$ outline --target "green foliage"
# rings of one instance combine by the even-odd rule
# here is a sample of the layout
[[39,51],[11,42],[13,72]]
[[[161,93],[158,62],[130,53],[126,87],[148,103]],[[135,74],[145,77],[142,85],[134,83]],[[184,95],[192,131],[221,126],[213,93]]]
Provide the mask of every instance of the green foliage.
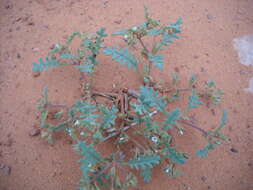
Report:
[[[176,177],[182,174],[176,166],[185,164],[189,156],[184,152],[180,152],[177,148],[173,129],[182,135],[190,127],[202,133],[207,140],[207,145],[195,153],[200,157],[205,157],[222,142],[227,140],[221,131],[227,123],[227,111],[223,112],[220,125],[214,130],[207,131],[197,126],[189,113],[193,108],[197,108],[203,104],[203,99],[216,104],[221,102],[222,90],[216,88],[216,84],[212,80],[208,81],[202,89],[197,89],[197,76],[193,74],[189,81],[189,86],[185,89],[177,88],[179,77],[178,73],[173,73],[170,87],[164,82],[158,82],[153,79],[151,70],[156,67],[162,71],[165,67],[165,58],[160,51],[173,42],[181,31],[182,19],[180,18],[174,23],[162,25],[160,21],[151,17],[146,6],[145,9],[145,21],[133,27],[113,33],[113,36],[122,36],[128,47],[124,48],[115,47],[104,47],[103,42],[107,35],[104,28],[99,29],[95,34],[89,34],[78,31],[72,33],[64,44],[56,43],[44,61],[41,57],[39,63],[33,63],[33,72],[46,71],[57,66],[71,65],[79,70],[81,74],[83,95],[74,105],[52,104],[48,99],[48,88],[44,87],[42,98],[39,103],[41,136],[50,143],[54,142],[54,137],[58,131],[62,131],[69,135],[76,144],[74,148],[81,156],[80,162],[82,174],[79,184],[81,190],[96,190],[109,189],[114,190],[119,189],[126,190],[137,185],[137,179],[134,173],[136,169],[145,182],[152,181],[152,169],[159,165],[166,166],[163,170],[170,177]],[[130,89],[128,85],[113,89],[109,92],[101,92],[93,87],[94,74],[96,74],[96,68],[100,63],[97,59],[102,52],[120,64],[126,66],[137,73],[141,80],[139,91]],[[180,98],[189,92],[188,105],[184,111],[175,105]],[[115,149],[106,151],[106,156],[95,148],[106,141]],[[80,46],[75,53],[71,45],[74,40],[80,41]],[[156,37],[151,47],[145,42],[151,37]],[[97,99],[98,95],[106,100]],[[135,49],[133,54],[130,49]]]
[[174,147],[168,147],[170,148],[166,148],[162,151],[165,153],[165,157],[169,158],[171,161],[172,162],[180,165],[185,164],[186,160],[187,158],[188,160],[188,155],[187,157],[186,153],[176,152],[176,148]]
[[140,175],[142,176],[145,182],[150,182],[152,178],[152,170],[150,168],[146,168],[146,169],[142,171]]
[[129,161],[128,160],[128,164],[131,168],[139,170],[140,169],[144,170],[147,169],[153,168],[155,165],[159,164],[160,160],[160,156],[150,155],[139,155],[138,157]]
[[149,59],[155,66],[161,70],[165,69],[164,68],[164,56],[156,55],[149,54],[148,57],[149,55]]
[[78,142],[78,144],[76,146],[77,149],[80,149],[80,153],[83,157],[78,161],[81,163],[81,168],[83,175],[83,177],[88,178],[89,178],[89,174],[92,170],[92,167],[101,162],[103,162],[103,159],[100,154],[96,151],[92,145],[87,145],[86,142]]
[[126,48],[120,49],[116,47],[112,47],[114,48],[108,48],[104,49],[104,53],[107,55],[112,55],[112,59],[116,60],[119,63],[123,65],[127,64],[127,67],[133,69],[136,73],[138,70],[138,61],[135,57],[134,55],[129,52],[128,48]]
[[91,102],[85,101],[77,101],[76,103],[71,109],[69,114],[71,115],[75,115],[79,112],[80,113],[79,117],[76,121],[76,125],[91,126],[96,125],[98,116],[99,115],[95,114],[97,112],[97,108],[95,104]]
[[164,129],[169,130],[167,129],[172,129],[173,125],[176,125],[177,120],[181,119],[180,118],[181,113],[179,109],[177,107],[176,109],[166,114],[167,116],[166,115],[166,120],[165,120],[163,125],[164,127]]
[[51,68],[52,68],[56,67],[61,66],[66,64],[61,64],[57,59],[46,57],[45,61],[41,58],[39,59],[39,63],[33,63],[33,72],[47,71]]
[[196,90],[193,89],[192,91],[192,95],[190,96],[189,97],[188,104],[188,108],[189,110],[194,108],[198,108],[200,104],[201,105],[204,103],[202,102],[201,102],[197,93]]
[[[150,112],[150,108],[155,107],[159,112],[163,112],[165,109],[166,104],[165,100],[161,97],[159,97],[159,93],[152,88],[153,87],[141,86],[140,89],[139,105],[141,105],[143,111],[144,109],[146,113],[147,112]],[[138,113],[138,110],[135,111]]]
[[105,106],[101,106],[101,108],[100,109],[103,114],[102,121],[102,127],[105,129],[107,129],[115,125],[115,120],[117,117],[118,109],[113,105],[112,109],[111,110],[109,109]]
[[217,146],[222,144],[222,141],[227,141],[227,138],[221,133],[221,129],[223,129],[227,123],[228,115],[228,114],[227,110],[224,110],[221,118],[221,122],[219,127],[213,131],[209,131],[208,136],[208,144],[202,149],[196,151],[197,156],[201,158],[207,157],[210,150],[212,150],[216,148]]

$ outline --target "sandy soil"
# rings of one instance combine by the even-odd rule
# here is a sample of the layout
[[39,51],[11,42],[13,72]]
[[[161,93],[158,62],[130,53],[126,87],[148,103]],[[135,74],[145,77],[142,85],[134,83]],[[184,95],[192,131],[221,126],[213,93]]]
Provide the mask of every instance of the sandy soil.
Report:
[[[52,70],[34,78],[31,71],[33,62],[46,55],[52,44],[63,41],[67,35],[76,30],[93,32],[100,27],[106,26],[109,33],[118,29],[131,26],[143,20],[143,4],[147,4],[155,18],[161,18],[162,22],[173,21],[181,15],[184,21],[182,37],[165,53],[169,63],[164,74],[153,72],[156,78],[162,77],[165,81],[174,69],[179,70],[183,80],[195,73],[200,77],[200,83],[210,78],[214,79],[225,92],[224,102],[220,106],[203,110],[198,118],[204,129],[209,129],[216,125],[222,109],[229,108],[229,125],[224,131],[231,141],[211,153],[208,159],[199,159],[193,156],[186,166],[180,167],[184,172],[184,176],[174,179],[169,179],[159,171],[155,172],[152,183],[146,184],[141,182],[138,189],[144,190],[202,190],[206,189],[221,190],[253,190],[253,95],[245,91],[253,74],[252,66],[245,66],[240,63],[236,52],[233,47],[233,39],[253,33],[253,1],[249,0],[190,0],[186,1],[168,0],[127,0],[95,0],[91,1],[85,0],[0,0],[0,136],[0,190],[68,190],[77,188],[76,183],[81,175],[76,161],[79,157],[73,153],[69,140],[59,134],[55,143],[52,147],[38,137],[30,137],[29,132],[38,125],[38,113],[36,109],[36,103],[40,97],[43,85],[48,85],[50,90],[50,99],[56,103],[65,103],[70,104],[80,97],[79,75],[77,71],[71,68],[61,68]],[[135,88],[138,84],[138,78],[125,69],[111,62],[109,58],[101,57],[102,62],[101,69],[95,79],[97,88],[103,90],[111,89],[113,82]],[[186,136],[178,141],[182,151],[186,150],[193,155],[195,149],[202,147],[205,141],[196,131],[188,130]],[[211,114],[210,109],[214,109],[215,115]],[[238,151],[231,152],[231,147]],[[109,83],[104,83],[105,77]],[[109,39],[107,43],[112,43]]]

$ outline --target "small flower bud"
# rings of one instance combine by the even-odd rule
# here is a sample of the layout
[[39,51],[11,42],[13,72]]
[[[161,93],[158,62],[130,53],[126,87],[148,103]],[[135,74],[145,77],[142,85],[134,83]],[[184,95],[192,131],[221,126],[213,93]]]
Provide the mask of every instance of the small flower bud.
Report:
[[157,143],[159,139],[157,138],[159,137],[154,136],[150,139],[154,142]]

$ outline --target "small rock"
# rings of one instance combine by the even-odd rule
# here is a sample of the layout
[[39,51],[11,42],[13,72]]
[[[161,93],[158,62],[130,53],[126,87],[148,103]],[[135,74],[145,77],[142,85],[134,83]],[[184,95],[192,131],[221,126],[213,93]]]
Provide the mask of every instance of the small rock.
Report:
[[5,7],[5,9],[9,9],[13,8],[13,5],[9,4],[6,4]]
[[4,164],[0,164],[0,168],[3,173],[3,174],[7,176],[11,174],[11,167],[8,166]]
[[3,169],[3,171],[4,175],[9,176],[11,173],[11,168],[7,166],[6,165]]
[[17,26],[16,29],[18,31],[22,28],[19,26]]
[[21,54],[19,53],[17,53],[17,58],[20,59],[21,58]]
[[202,176],[201,179],[204,183],[205,182],[207,178],[204,176]]
[[32,51],[37,52],[41,49],[38,48],[32,48]]
[[229,150],[234,153],[238,153],[240,151],[236,150],[238,149],[232,148]]
[[40,76],[40,72],[33,72],[32,76],[35,78],[39,77]]
[[30,22],[26,25],[33,26],[35,25],[34,22]]
[[121,20],[118,20],[114,21],[114,23],[119,24],[121,24]]
[[31,136],[36,136],[40,134],[41,130],[37,128],[35,128],[31,130],[29,134]]
[[214,18],[215,17],[210,14],[207,14],[207,18],[210,20],[213,20]]
[[212,116],[213,114],[215,117],[215,113],[216,114],[214,109],[211,109]]
[[198,59],[200,57],[196,55],[193,56],[194,59]]

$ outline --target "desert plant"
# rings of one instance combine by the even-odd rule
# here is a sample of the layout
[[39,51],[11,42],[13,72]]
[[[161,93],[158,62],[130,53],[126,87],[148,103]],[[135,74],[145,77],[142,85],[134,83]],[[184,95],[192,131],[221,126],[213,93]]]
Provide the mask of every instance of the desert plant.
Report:
[[[103,189],[126,189],[137,184],[136,170],[140,171],[140,176],[148,183],[152,178],[152,171],[154,167],[163,167],[163,171],[170,177],[175,177],[181,173],[176,169],[176,165],[184,165],[189,157],[187,153],[178,151],[171,131],[176,130],[180,135],[184,134],[188,127],[198,130],[207,140],[208,144],[202,149],[195,152],[200,157],[206,157],[210,151],[227,139],[221,132],[227,121],[227,111],[223,112],[220,125],[214,130],[207,131],[197,126],[195,122],[189,115],[192,110],[202,105],[204,100],[211,100],[216,104],[220,103],[221,91],[216,88],[214,82],[209,81],[201,91],[197,89],[197,79],[195,74],[189,80],[189,86],[184,89],[176,88],[179,78],[177,73],[172,73],[172,82],[170,88],[165,87],[162,83],[156,82],[152,77],[153,66],[163,71],[165,63],[165,57],[161,54],[164,48],[170,45],[174,40],[179,38],[178,34],[181,32],[182,19],[180,18],[174,23],[162,25],[159,20],[154,19],[150,16],[147,8],[145,6],[145,21],[139,25],[113,33],[113,36],[120,36],[126,42],[127,48],[113,47],[104,47],[103,42],[107,35],[103,27],[93,35],[75,31],[64,44],[56,44],[45,60],[40,59],[38,64],[33,62],[33,72],[40,72],[55,67],[67,65],[72,65],[79,70],[84,81],[83,86],[83,97],[72,106],[53,104],[48,100],[48,90],[46,86],[43,91],[43,96],[39,103],[39,108],[41,115],[40,125],[42,129],[42,137],[53,143],[53,136],[55,131],[65,131],[76,143],[73,148],[81,155],[80,163],[82,172],[80,183],[80,189],[98,190]],[[115,92],[96,92],[92,85],[96,67],[100,64],[96,57],[102,52],[118,63],[125,65],[140,76],[140,86],[138,90],[122,87]],[[98,146],[108,141],[112,142],[116,150],[107,157],[97,150]],[[183,93],[189,94],[188,103],[184,109],[177,107],[173,109],[168,109],[168,105],[175,105]],[[70,47],[74,38],[80,38],[80,47],[76,52],[72,52]],[[143,39],[155,38],[151,47],[146,44]],[[101,97],[109,101],[98,101],[98,97]],[[155,115],[160,115],[159,121]],[[134,146],[126,148],[129,144]]]

